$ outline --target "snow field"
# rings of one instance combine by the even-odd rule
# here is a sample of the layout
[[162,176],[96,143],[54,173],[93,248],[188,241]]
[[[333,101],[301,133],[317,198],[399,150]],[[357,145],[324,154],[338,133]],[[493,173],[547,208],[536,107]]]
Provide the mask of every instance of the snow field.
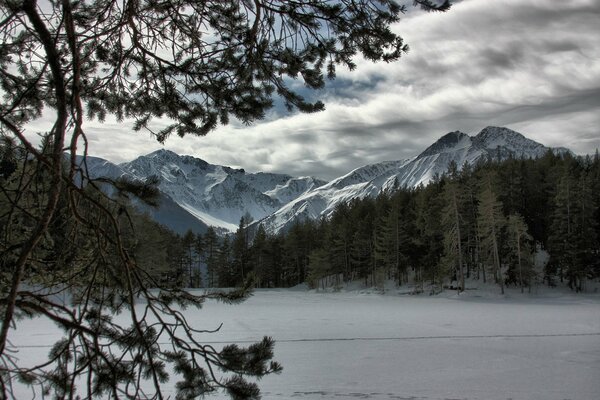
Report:
[[[224,323],[220,332],[200,336],[217,347],[233,342],[247,343],[260,340],[265,334],[276,339],[275,359],[283,364],[283,374],[265,377],[259,383],[265,400],[296,398],[301,399],[440,399],[493,400],[497,399],[588,400],[600,398],[600,295],[578,295],[550,291],[537,296],[514,294],[502,297],[469,293],[458,296],[450,292],[435,297],[366,294],[356,291],[341,293],[322,293],[288,290],[260,290],[240,306],[209,302],[203,309],[185,311],[192,325],[202,329],[213,329]],[[43,357],[60,334],[52,323],[38,319],[21,321],[11,336],[11,342],[20,348],[19,356],[25,359]],[[215,399],[228,398],[220,393]]]

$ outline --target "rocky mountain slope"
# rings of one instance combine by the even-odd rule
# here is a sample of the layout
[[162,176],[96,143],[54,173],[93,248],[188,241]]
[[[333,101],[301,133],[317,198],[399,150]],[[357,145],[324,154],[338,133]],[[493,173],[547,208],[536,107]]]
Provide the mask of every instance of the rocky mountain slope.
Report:
[[301,177],[297,178],[282,174],[262,173],[246,173],[244,170],[209,164],[203,160],[189,156],[181,156],[167,150],[159,150],[129,162],[116,165],[100,158],[88,157],[87,162],[90,176],[116,178],[126,176],[132,179],[143,180],[151,176],[157,176],[162,197],[161,206],[156,210],[139,205],[161,223],[179,232],[187,230],[185,221],[189,220],[190,229],[194,224],[194,231],[204,231],[199,226],[212,226],[229,231],[235,231],[242,216],[249,214],[255,221],[264,218],[299,196],[325,183],[318,179],[310,177]]

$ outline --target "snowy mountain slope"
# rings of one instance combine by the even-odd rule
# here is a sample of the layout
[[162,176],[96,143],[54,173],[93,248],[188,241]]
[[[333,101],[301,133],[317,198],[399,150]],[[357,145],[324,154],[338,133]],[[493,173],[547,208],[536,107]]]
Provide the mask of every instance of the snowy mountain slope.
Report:
[[316,219],[325,216],[329,216],[337,204],[349,201],[354,198],[362,198],[372,195],[376,195],[381,188],[377,185],[377,179],[393,173],[403,166],[408,160],[402,161],[392,161],[369,165],[358,168],[343,176],[303,194],[285,205],[278,211],[259,222],[269,232],[276,233],[290,226],[295,220]]
[[[465,164],[475,164],[478,160],[490,157],[497,158],[506,158],[511,155],[517,157],[541,157],[549,148],[527,138],[521,134],[504,127],[487,127],[473,137],[459,131],[451,132],[443,136],[419,155],[409,160],[387,162],[361,167],[327,184],[306,193],[287,204],[271,215],[258,222],[264,226],[268,233],[276,233],[288,229],[296,220],[313,219],[330,216],[337,205],[355,198],[363,198],[367,196],[375,196],[384,191],[399,187],[415,187],[422,184],[426,184],[436,176],[445,174],[452,161],[460,168]],[[555,149],[560,152],[569,151],[564,149]]]
[[141,203],[135,202],[137,208],[142,212],[147,214],[158,223],[165,226],[178,234],[183,235],[189,230],[195,233],[205,234],[210,224],[198,218],[191,212],[177,203],[169,196],[161,192],[159,196],[158,202],[160,206],[156,208]]
[[112,179],[117,179],[125,176],[129,176],[129,174],[119,166],[101,158],[87,155],[85,158],[81,156],[77,156],[77,162],[81,167],[82,169],[87,170],[88,176],[92,179],[100,178],[102,177]]
[[[189,156],[181,156],[166,150],[159,150],[117,166],[105,160],[88,156],[88,167],[92,176],[115,178],[123,176],[143,180],[151,176],[157,176],[159,180],[159,188],[165,199],[158,210],[145,210],[162,223],[180,231],[185,225],[185,219],[189,217],[191,226],[199,221],[203,225],[213,226],[230,231],[236,229],[241,217],[248,213],[255,219],[263,218],[280,208],[285,204],[306,192],[324,184],[326,182],[310,177],[295,178],[288,175],[267,173],[247,173],[243,170],[210,164],[200,159]],[[172,221],[169,221],[169,213],[173,214]]]
[[235,230],[242,216],[250,214],[254,220],[260,219],[274,212],[291,200],[316,187],[326,183],[314,178],[294,178],[288,175],[267,173],[247,173],[243,170],[210,164],[200,159],[189,156],[180,156],[168,150],[160,150],[120,165],[120,167],[140,179],[153,175],[159,176],[159,189],[188,212],[208,225],[216,226],[229,230]]
[[264,194],[278,201],[283,204],[286,204],[304,194],[325,184],[327,182],[311,177],[299,177],[287,180],[284,184],[278,185],[273,189],[265,191]]
[[[372,196],[397,187],[413,187],[427,183],[436,176],[444,174],[453,161],[460,169],[465,163],[472,164],[484,158],[529,157],[538,157],[544,154],[548,148],[510,129],[498,127],[487,127],[473,137],[458,131],[447,133],[417,156],[411,159],[378,163],[358,168],[328,183],[309,177],[292,177],[288,175],[268,173],[246,173],[245,170],[210,164],[200,159],[189,156],[180,156],[170,151],[160,150],[119,165],[94,157],[87,157],[87,164],[92,177],[104,176],[115,179],[124,176],[142,180],[152,176],[158,176],[163,205],[157,209],[150,209],[137,205],[158,221],[178,232],[183,232],[189,228],[202,233],[209,225],[228,231],[235,231],[241,217],[248,213],[270,233],[276,233],[289,228],[297,219],[314,219],[330,216],[338,204],[357,198]],[[564,152],[569,150],[561,148],[554,151]]]
[[[133,205],[141,212],[149,215],[152,219],[179,234],[184,234],[187,230],[191,230],[195,233],[205,233],[209,225],[201,221],[174,201],[167,194],[160,192],[158,202],[161,207],[155,208],[133,198],[132,201]],[[131,179],[140,179],[119,166],[101,158],[90,156],[85,157],[85,163],[82,167],[87,167],[88,176],[92,179],[103,178],[116,179],[125,177]],[[101,185],[106,192],[110,195],[113,191],[111,186],[107,185]],[[80,165],[83,163],[83,157],[78,157],[78,161]],[[76,178],[81,182],[81,177]]]

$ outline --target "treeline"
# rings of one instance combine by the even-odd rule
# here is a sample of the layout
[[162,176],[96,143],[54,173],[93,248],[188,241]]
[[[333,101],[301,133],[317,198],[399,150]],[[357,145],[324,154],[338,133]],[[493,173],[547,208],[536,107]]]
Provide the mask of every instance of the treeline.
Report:
[[[177,235],[126,205],[132,194],[151,202],[156,193],[142,183],[113,182],[110,197],[97,190],[74,209],[72,196],[66,190],[60,197],[59,208],[28,272],[32,283],[42,283],[45,269],[61,270],[77,284],[78,271],[102,271],[108,284],[119,285],[123,277],[109,274],[116,252],[126,252],[148,285],[166,287],[237,287],[252,277],[256,287],[288,287],[306,283],[314,287],[340,286],[349,281],[363,280],[366,285],[383,288],[384,282],[392,280],[399,285],[411,284],[416,291],[428,290],[437,291],[449,286],[464,291],[466,278],[497,283],[502,292],[507,284],[526,290],[535,284],[554,285],[562,281],[575,290],[585,290],[585,280],[600,278],[600,156],[576,157],[568,153],[559,155],[549,152],[539,159],[509,159],[501,162],[490,160],[475,165],[451,166],[444,176],[436,177],[430,184],[412,189],[398,188],[374,198],[356,199],[338,206],[327,219],[299,221],[285,233],[269,236],[261,226],[244,217],[235,233],[222,238],[211,228],[204,234]],[[47,189],[47,181],[30,179],[35,173],[26,163],[27,157],[4,143],[0,146],[0,230],[13,238],[23,236],[34,226],[29,222],[41,208],[37,201]],[[13,250],[6,241],[0,247],[0,270],[8,266]],[[92,205],[115,209],[116,221],[92,213]],[[98,233],[115,230],[115,241],[99,238]],[[541,254],[549,254],[548,262],[535,262]],[[30,180],[25,192],[16,184]],[[100,179],[92,185],[108,184]]]
[[[149,205],[157,205],[158,195],[154,179],[147,182],[134,182],[123,179],[112,181],[102,178],[93,181],[85,177],[85,165],[75,167],[72,174],[63,173],[61,190],[56,201],[56,209],[36,244],[28,254],[30,259],[22,272],[23,281],[40,289],[40,293],[59,293],[64,289],[74,289],[71,295],[86,296],[78,300],[105,299],[107,286],[113,288],[115,303],[119,303],[117,294],[131,287],[155,287],[163,283],[173,287],[180,285],[179,255],[174,253],[169,243],[179,242],[179,236],[138,212],[129,204],[132,197]],[[53,182],[43,163],[38,162],[27,149],[16,145],[13,139],[0,135],[0,296],[7,297],[11,286],[14,267],[29,239],[39,226],[49,201],[48,194]],[[68,170],[70,160],[65,158],[63,171]],[[129,274],[122,267],[123,260],[127,260]],[[43,143],[43,152],[48,144]]]
[[[374,198],[357,199],[338,206],[328,219],[298,222],[287,232],[275,236],[267,235],[260,225],[251,239],[248,219],[243,218],[236,233],[221,240],[211,229],[206,235],[187,234],[176,241],[177,250],[181,255],[181,271],[188,271],[183,283],[187,286],[233,286],[252,275],[258,287],[287,287],[306,282],[313,286],[334,286],[362,278],[367,285],[383,288],[384,281],[393,280],[399,285],[410,283],[417,290],[440,290],[446,286],[464,291],[466,278],[497,283],[501,292],[507,284],[525,290],[535,284],[555,285],[562,281],[575,290],[584,290],[586,280],[600,277],[600,160],[598,155],[583,158],[570,155],[549,153],[538,159],[509,159],[501,162],[490,160],[475,165],[451,166],[446,174],[423,186],[413,189],[399,188]],[[199,268],[193,265],[206,265],[206,282],[200,282]],[[549,254],[548,262],[535,262],[541,254]]]

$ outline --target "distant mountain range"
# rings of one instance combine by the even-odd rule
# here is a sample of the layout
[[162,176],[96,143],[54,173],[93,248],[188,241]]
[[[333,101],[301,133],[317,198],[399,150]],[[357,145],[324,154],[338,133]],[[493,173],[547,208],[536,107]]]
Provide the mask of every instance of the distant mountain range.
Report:
[[96,157],[87,157],[87,165],[90,178],[106,177],[113,179],[124,177],[136,180],[144,180],[151,176],[158,176],[161,195],[160,208],[154,209],[146,206],[138,205],[143,211],[148,213],[159,222],[177,232],[182,233],[189,229],[202,233],[211,225],[221,231],[235,231],[242,216],[248,214],[255,220],[261,219],[276,211],[286,204],[326,182],[312,177],[294,177],[282,174],[264,173],[247,173],[243,170],[210,164],[200,159],[189,156],[182,156],[167,150],[159,150],[129,162],[117,165]]
[[[114,178],[125,176],[135,179],[145,179],[153,175],[158,177],[161,194],[161,206],[155,209],[139,205],[160,223],[180,233],[190,229],[197,232],[204,232],[209,225],[221,231],[235,231],[242,216],[248,214],[269,233],[276,233],[287,230],[298,220],[328,217],[339,203],[375,195],[395,187],[413,187],[427,183],[437,175],[444,175],[452,161],[460,168],[466,163],[473,164],[482,159],[515,157],[538,158],[551,149],[516,132],[503,127],[487,127],[473,137],[458,131],[447,133],[415,158],[397,161],[387,161],[358,168],[328,183],[313,177],[293,177],[288,175],[268,173],[247,173],[243,170],[210,164],[200,159],[189,156],[181,156],[166,150],[160,150],[138,158],[130,162],[116,165],[100,158],[88,157],[87,162],[90,176]],[[565,148],[556,148],[556,152],[567,152]]]

